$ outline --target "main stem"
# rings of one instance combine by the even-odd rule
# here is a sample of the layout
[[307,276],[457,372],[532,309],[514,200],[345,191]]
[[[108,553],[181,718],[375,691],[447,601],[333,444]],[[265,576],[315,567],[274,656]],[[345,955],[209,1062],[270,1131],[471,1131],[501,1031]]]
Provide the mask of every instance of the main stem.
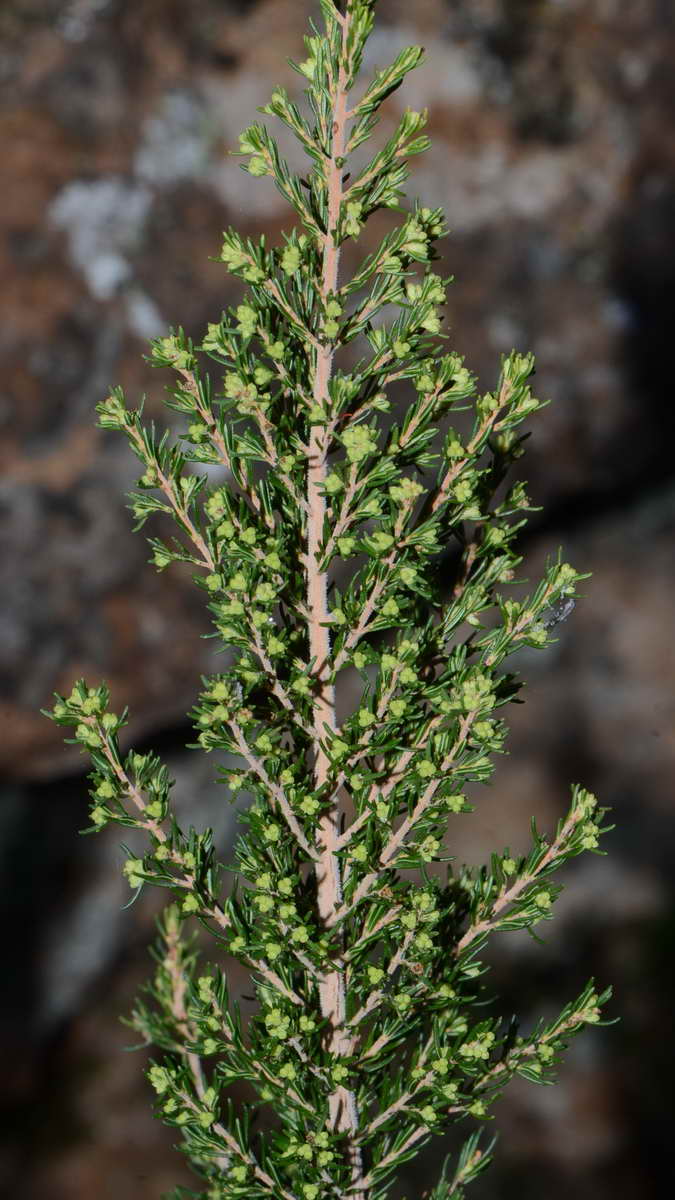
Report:
[[[328,779],[330,763],[323,744],[336,727],[334,686],[330,679],[332,672],[326,571],[321,569],[326,503],[323,490],[327,474],[328,435],[324,426],[313,424],[309,444],[307,483],[308,519],[307,559],[307,598],[310,657],[314,660],[315,693],[313,711],[314,771],[315,789],[321,789]],[[323,302],[337,287],[339,258],[338,227],[342,194],[342,162],[346,146],[347,102],[346,53],[351,18],[348,11],[342,18],[342,47],[334,97],[331,151],[327,173],[327,226],[324,241],[321,286]],[[342,898],[340,867],[336,847],[339,831],[339,807],[337,799],[321,820],[318,833],[319,860],[316,865],[318,914],[324,929],[332,929]],[[346,1030],[345,963],[338,958],[336,968],[323,974],[319,981],[319,994],[322,1014],[329,1024],[327,1050],[335,1056],[344,1056],[351,1051],[351,1042]],[[358,1129],[358,1115],[354,1093],[339,1085],[328,1099],[331,1128],[351,1135],[348,1150],[352,1171],[353,1200],[364,1200],[365,1193],[359,1186],[362,1175],[360,1152],[353,1139]],[[315,405],[327,412],[329,400],[329,383],[334,359],[334,347],[331,343],[317,346],[313,394]]]

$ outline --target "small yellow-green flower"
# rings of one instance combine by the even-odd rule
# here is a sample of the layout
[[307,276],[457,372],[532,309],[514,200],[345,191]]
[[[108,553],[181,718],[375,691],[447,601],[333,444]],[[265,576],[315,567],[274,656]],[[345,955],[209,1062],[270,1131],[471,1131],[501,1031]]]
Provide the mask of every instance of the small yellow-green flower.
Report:
[[127,879],[130,887],[135,888],[141,885],[143,880],[144,865],[142,859],[130,858],[124,863],[123,872]]
[[426,858],[433,857],[437,852],[440,846],[438,839],[431,837],[426,837],[420,845],[420,853]]
[[236,315],[239,327],[244,335],[248,336],[255,332],[258,317],[255,309],[247,304],[240,304],[236,310]]
[[286,274],[290,275],[297,271],[300,265],[301,259],[300,249],[296,246],[288,245],[282,254],[281,263],[282,268]]
[[357,237],[362,227],[362,207],[360,203],[352,201],[347,203],[345,210],[344,223],[344,229],[346,234],[353,237]]
[[453,813],[459,813],[463,811],[466,800],[465,796],[462,794],[454,794],[446,797],[445,802],[446,807]]
[[368,541],[369,546],[377,553],[384,553],[391,548],[394,543],[394,537],[390,534],[383,531],[376,531],[369,536]]
[[265,159],[261,156],[254,156],[248,161],[247,168],[251,175],[258,177],[268,174],[269,168]]
[[345,430],[341,439],[345,447],[348,460],[353,463],[358,463],[377,451],[377,441],[374,432],[365,425],[357,425]]
[[418,774],[424,779],[428,779],[437,774],[437,769],[435,765],[432,761],[425,759],[418,763],[416,769]]
[[149,1068],[148,1075],[149,1081],[154,1089],[159,1095],[163,1095],[168,1089],[172,1081],[171,1077],[167,1069],[156,1065]]

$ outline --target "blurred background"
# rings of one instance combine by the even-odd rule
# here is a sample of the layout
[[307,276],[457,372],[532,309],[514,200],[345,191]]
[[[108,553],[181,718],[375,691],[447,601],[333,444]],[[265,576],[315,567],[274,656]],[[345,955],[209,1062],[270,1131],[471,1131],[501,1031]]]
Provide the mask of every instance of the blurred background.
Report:
[[[250,179],[227,153],[276,83],[301,87],[284,59],[303,56],[301,36],[318,7],[310,0],[4,0],[0,9],[0,207],[3,314],[0,329],[2,795],[0,829],[3,958],[1,1191],[17,1200],[149,1200],[178,1183],[197,1184],[152,1113],[141,1053],[123,1052],[136,1038],[118,1022],[147,973],[157,896],[144,896],[127,912],[120,830],[78,839],[88,820],[82,758],[37,711],[80,676],[110,681],[115,708],[130,705],[129,743],[165,756],[187,821],[215,824],[227,848],[235,829],[213,779],[216,765],[183,748],[192,735],[185,714],[214,659],[201,595],[179,571],[157,577],[123,502],[138,473],[125,443],[94,429],[94,404],[118,381],[160,418],[163,380],[143,363],[146,340],[179,323],[197,337],[237,294],[215,256],[226,224],[278,241],[292,218],[270,181]],[[543,944],[504,934],[492,947],[494,987],[526,1022],[552,1013],[592,975],[616,988],[609,1012],[621,1022],[575,1041],[555,1090],[516,1083],[500,1106],[497,1164],[473,1192],[486,1200],[646,1200],[667,1194],[672,1120],[673,909],[675,716],[673,399],[670,377],[675,268],[675,9],[665,0],[381,0],[365,67],[382,67],[408,42],[425,44],[427,61],[388,104],[377,136],[383,139],[403,106],[429,107],[433,150],[414,162],[408,195],[445,208],[453,235],[443,244],[452,341],[487,388],[494,386],[501,352],[533,349],[538,359],[537,391],[553,403],[535,418],[522,472],[541,511],[521,543],[530,578],[558,548],[593,579],[550,651],[520,656],[528,703],[512,709],[510,751],[452,848],[461,857],[480,862],[494,847],[526,848],[530,814],[549,830],[567,802],[569,781],[580,781],[614,809],[609,856],[577,860]],[[402,1182],[410,1200],[434,1182],[442,1156],[437,1142]]]

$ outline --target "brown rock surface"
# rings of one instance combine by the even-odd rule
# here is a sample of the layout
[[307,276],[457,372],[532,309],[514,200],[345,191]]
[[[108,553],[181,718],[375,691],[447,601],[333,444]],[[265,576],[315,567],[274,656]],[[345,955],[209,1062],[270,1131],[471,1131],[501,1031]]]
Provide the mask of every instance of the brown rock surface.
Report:
[[[223,268],[209,260],[227,223],[277,239],[290,216],[270,182],[250,180],[225,153],[277,82],[298,88],[283,56],[300,54],[310,0],[67,0],[5,0],[0,11],[0,263],[5,304],[0,331],[0,430],[2,762],[8,783],[0,815],[11,974],[2,1039],[12,1142],[0,1174],[7,1193],[25,1200],[143,1200],[187,1178],[150,1110],[137,1055],[122,1055],[116,1018],[144,974],[152,908],[124,911],[116,839],[74,839],[86,819],[80,763],[37,709],[81,674],[111,682],[115,705],[131,705],[130,739],[166,747],[195,821],[219,821],[223,843],[231,836],[210,774],[173,745],[190,739],[183,717],[213,656],[200,596],[186,574],[155,575],[122,499],[135,480],[134,460],[117,439],[93,431],[93,406],[116,381],[160,419],[162,382],[142,361],[145,340],[178,323],[196,335],[236,296]],[[582,1044],[569,1058],[561,1090],[522,1089],[504,1105],[500,1165],[476,1196],[538,1197],[604,1200],[662,1197],[656,1164],[668,1160],[667,1095],[656,1086],[673,999],[670,973],[674,738],[672,413],[669,376],[675,261],[674,23],[673,9],[662,1],[577,0],[382,0],[366,66],[382,65],[408,41],[424,42],[428,61],[392,101],[379,129],[383,138],[402,105],[428,106],[434,149],[415,163],[409,193],[445,207],[454,236],[445,245],[444,267],[455,275],[449,317],[453,341],[490,387],[502,352],[514,346],[538,353],[540,392],[555,402],[538,417],[522,471],[544,511],[524,547],[531,577],[562,541],[571,560],[595,575],[553,652],[522,657],[529,703],[513,710],[510,749],[474,820],[453,830],[455,852],[475,860],[500,844],[522,845],[531,812],[549,829],[565,802],[569,780],[580,779],[617,810],[611,857],[576,868],[540,955],[526,939],[504,938],[494,950],[495,982],[526,1020],[584,982],[586,974],[615,980],[622,1025]],[[409,1200],[420,1194],[417,1170],[406,1183]]]

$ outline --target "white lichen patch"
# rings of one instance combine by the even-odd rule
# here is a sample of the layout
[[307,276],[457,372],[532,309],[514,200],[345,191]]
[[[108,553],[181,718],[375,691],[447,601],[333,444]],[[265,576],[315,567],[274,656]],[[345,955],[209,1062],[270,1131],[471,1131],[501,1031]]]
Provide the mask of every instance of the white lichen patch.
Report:
[[185,90],[174,90],[164,95],[157,111],[146,119],[143,125],[141,142],[134,159],[135,174],[143,183],[160,188],[203,177],[208,167],[211,151],[218,132],[217,127],[197,95]]
[[76,180],[66,185],[56,196],[49,209],[48,220],[52,226],[66,234],[69,256],[73,266],[82,273],[93,296],[100,301],[108,300],[115,295],[132,274],[129,256],[137,247],[151,205],[151,192],[143,185],[116,175],[90,181]]

